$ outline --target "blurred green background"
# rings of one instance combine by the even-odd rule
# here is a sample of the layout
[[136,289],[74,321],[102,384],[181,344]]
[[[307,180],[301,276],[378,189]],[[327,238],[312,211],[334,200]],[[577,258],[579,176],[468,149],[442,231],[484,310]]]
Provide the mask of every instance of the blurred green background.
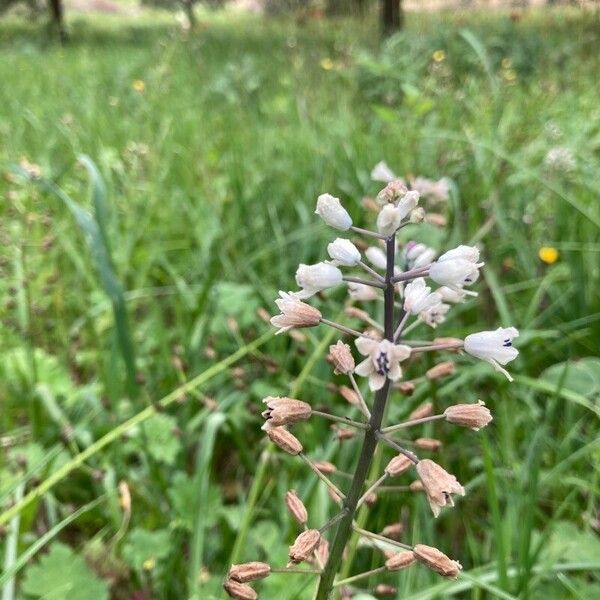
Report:
[[[345,415],[350,410],[336,391],[344,378],[333,376],[324,356],[335,334],[322,328],[273,339],[259,309],[273,313],[277,289],[293,289],[296,265],[326,259],[325,247],[337,234],[323,227],[313,213],[317,194],[327,191],[341,198],[357,224],[372,228],[375,217],[360,205],[382,187],[369,178],[373,165],[384,159],[398,175],[451,179],[451,200],[437,209],[449,222],[445,229],[426,224],[406,234],[442,250],[463,243],[479,243],[486,263],[477,298],[457,307],[437,332],[419,331],[418,336],[460,336],[501,325],[519,327],[519,359],[510,365],[516,381],[510,385],[487,365],[460,358],[454,378],[418,386],[413,397],[393,396],[388,420],[398,421],[427,399],[438,407],[484,399],[496,418],[479,434],[435,424],[413,434],[439,437],[445,444],[435,457],[466,486],[467,496],[435,522],[421,493],[384,494],[361,516],[374,532],[399,519],[406,526],[402,541],[434,545],[463,563],[464,573],[457,582],[445,582],[420,567],[362,582],[365,599],[378,582],[396,586],[398,598],[600,598],[599,482],[600,190],[600,12],[567,7],[528,10],[407,12],[404,30],[381,40],[375,5],[367,3],[363,17],[292,9],[273,15],[198,7],[192,31],[178,14],[147,10],[113,15],[67,11],[68,43],[60,45],[52,28],[16,13],[0,20],[0,354],[0,512],[3,598],[101,599],[220,598],[223,575],[233,561],[260,559],[282,567],[297,531],[283,504],[286,489],[298,489],[316,527],[334,513],[326,491],[298,460],[266,450],[259,412],[264,395],[293,395]],[[342,472],[352,472],[360,440],[338,441],[326,423],[313,420],[294,429],[311,458],[334,461]],[[311,599],[313,579],[273,575],[258,586],[262,598]],[[351,545],[352,573],[380,566],[381,554],[369,547]],[[316,302],[332,318],[343,309],[343,289]],[[375,457],[378,467],[390,455],[384,450]],[[348,481],[339,474],[331,476],[342,488]]]

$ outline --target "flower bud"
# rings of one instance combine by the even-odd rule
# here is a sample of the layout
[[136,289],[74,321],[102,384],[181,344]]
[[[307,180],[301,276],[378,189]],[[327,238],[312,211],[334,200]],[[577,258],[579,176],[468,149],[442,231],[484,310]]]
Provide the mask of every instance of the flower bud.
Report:
[[390,460],[388,464],[385,469],[385,471],[389,476],[394,477],[398,476],[403,473],[407,471],[414,464],[409,458],[402,454],[399,454]]
[[343,280],[342,272],[334,265],[325,262],[321,262],[313,265],[300,264],[296,272],[295,278],[297,285],[303,289],[292,294],[299,299],[305,299],[310,297],[318,292],[340,284]]
[[410,413],[407,420],[410,421],[424,418],[433,415],[433,404],[430,402],[425,402],[419,406],[414,410]]
[[311,407],[308,403],[298,400],[285,397],[268,397],[262,400],[267,406],[267,410],[263,411],[262,416],[267,420],[263,426],[263,430],[274,427],[292,424],[309,419],[312,411]]
[[398,571],[408,567],[412,565],[417,561],[416,557],[412,551],[408,551],[404,552],[400,552],[395,554],[385,562],[386,568],[390,571]]
[[417,472],[424,486],[430,506],[435,517],[439,515],[441,508],[448,505],[455,506],[451,494],[454,493],[464,496],[465,491],[458,481],[455,476],[448,473],[438,464],[428,459],[419,461],[416,467]]
[[406,382],[401,382],[397,384],[397,388],[403,395],[408,396],[412,396],[414,392],[416,387],[414,383],[409,381],[404,381]]
[[419,438],[414,441],[416,447],[423,450],[430,451],[436,451],[440,449],[442,445],[442,442],[436,439],[428,438]]
[[448,422],[472,429],[476,431],[486,426],[491,422],[493,418],[489,410],[485,407],[485,403],[480,400],[477,404],[458,404],[447,408],[444,412],[444,416]]
[[367,311],[358,308],[353,306],[346,307],[344,310],[345,315],[351,318],[355,318],[363,321],[368,322],[371,320],[369,315]]
[[[410,214],[416,210],[420,210],[417,207],[419,200],[420,195],[418,191],[411,190],[406,193],[399,201],[397,206],[402,219],[406,218]],[[424,210],[421,208],[422,213],[424,218]],[[421,222],[423,219],[421,217]]]
[[333,463],[326,461],[314,461],[313,464],[317,470],[326,475],[334,473],[337,471],[337,467]]
[[420,223],[424,221],[426,217],[425,209],[422,207],[418,207],[410,212],[409,221],[414,224]]
[[337,374],[344,374],[353,373],[355,366],[355,362],[351,352],[350,346],[344,343],[340,340],[336,344],[329,347],[330,357],[331,361],[334,366],[334,372]]
[[339,386],[339,393],[349,404],[354,405],[359,405],[359,399],[355,391],[351,388],[345,385]]
[[239,583],[247,583],[245,582],[266,578],[270,573],[270,567],[267,563],[257,562],[255,561],[231,566],[228,575],[229,578]]
[[306,507],[297,495],[295,490],[291,490],[286,493],[285,501],[287,508],[290,513],[299,524],[304,525],[308,522],[308,515]]
[[402,219],[401,214],[393,204],[386,204],[381,210],[377,218],[377,228],[380,233],[388,237],[394,234],[400,225]]
[[340,200],[329,193],[319,195],[317,202],[315,213],[319,215],[327,225],[340,230],[348,230],[352,225],[352,220],[349,214],[341,204]]
[[350,297],[355,300],[360,301],[370,301],[377,300],[379,296],[376,289],[371,286],[360,283],[352,282],[347,284]]
[[224,589],[229,596],[235,600],[258,600],[258,595],[256,591],[248,585],[237,582],[231,579],[227,579],[223,585]]
[[275,427],[266,430],[266,432],[271,441],[276,444],[279,448],[292,455],[298,455],[303,449],[301,442],[292,434],[282,427]]
[[410,491],[415,492],[421,492],[425,491],[425,488],[423,484],[420,480],[415,480],[409,485]]
[[425,216],[425,221],[430,224],[437,227],[446,227],[447,223],[447,218],[443,214],[437,213],[427,213]]
[[375,595],[380,596],[396,596],[397,592],[397,588],[388,584],[378,584],[374,589]]
[[381,535],[396,540],[400,539],[401,536],[404,531],[404,526],[401,522],[397,522],[385,526],[381,532]]
[[364,503],[369,507],[371,507],[376,503],[377,499],[377,494],[373,492],[370,492],[365,498]]
[[349,439],[353,439],[356,435],[356,431],[350,428],[334,427],[336,438],[340,441],[344,441]]
[[290,559],[290,564],[296,564],[308,560],[319,544],[321,537],[320,532],[315,529],[310,529],[301,533],[296,539],[293,545],[290,546],[288,555]]
[[377,201],[382,204],[396,204],[407,192],[407,188],[403,181],[399,179],[392,180],[377,194]]
[[349,266],[355,266],[361,261],[361,255],[359,251],[356,247],[349,239],[338,238],[333,242],[329,243],[327,247],[328,254],[332,260],[334,265]]
[[452,560],[439,550],[429,546],[418,544],[412,549],[417,560],[432,570],[446,577],[452,578],[456,578],[462,567],[458,561]]
[[371,264],[375,267],[381,269],[387,269],[387,258],[386,254],[382,248],[375,246],[371,246],[365,251],[365,255]]
[[433,380],[449,376],[454,374],[456,369],[455,364],[451,361],[445,361],[438,364],[428,370],[425,374],[428,380]]
[[275,301],[282,314],[271,317],[270,321],[272,325],[279,328],[278,334],[285,332],[292,328],[312,327],[319,324],[322,316],[319,310],[300,300],[291,294],[281,291],[279,292],[280,298]]

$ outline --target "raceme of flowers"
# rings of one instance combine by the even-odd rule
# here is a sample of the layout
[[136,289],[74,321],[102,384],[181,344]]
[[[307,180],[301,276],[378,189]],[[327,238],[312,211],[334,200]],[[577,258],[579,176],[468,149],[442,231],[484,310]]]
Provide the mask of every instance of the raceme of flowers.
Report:
[[[360,582],[378,573],[393,572],[420,564],[448,578],[457,578],[462,566],[435,547],[401,540],[402,524],[392,522],[380,534],[358,527],[354,514],[364,504],[370,506],[385,489],[385,481],[412,474],[413,481],[404,486],[386,486],[390,489],[423,494],[435,518],[454,503],[457,496],[465,496],[465,489],[458,479],[433,460],[419,455],[424,452],[435,452],[443,443],[438,439],[422,437],[407,441],[405,430],[438,421],[476,431],[488,425],[493,417],[483,402],[457,402],[440,411],[431,401],[415,408],[402,423],[383,423],[387,399],[406,398],[428,381],[455,376],[460,365],[450,359],[442,360],[416,377],[413,372],[424,353],[462,355],[486,362],[512,381],[506,365],[519,355],[512,343],[519,333],[514,327],[472,332],[463,339],[427,336],[451,315],[452,307],[478,296],[473,289],[484,266],[478,247],[461,245],[441,253],[418,241],[398,242],[399,231],[429,218],[420,201],[428,197],[429,204],[446,201],[450,192],[449,182],[417,178],[407,183],[396,178],[384,162],[374,168],[372,178],[387,183],[375,199],[378,212],[373,230],[357,227],[341,200],[328,193],[318,196],[315,212],[325,224],[343,234],[327,244],[327,259],[312,265],[300,264],[295,275],[297,290],[281,291],[275,302],[280,312],[270,320],[279,333],[322,325],[335,328],[343,338],[330,346],[328,359],[335,373],[349,380],[338,389],[350,406],[340,415],[315,409],[307,399],[271,396],[264,399],[263,428],[271,442],[285,453],[298,457],[326,486],[336,508],[327,523],[315,526],[300,496],[293,490],[286,492],[286,507],[301,531],[289,548],[289,563],[279,568],[257,561],[232,566],[223,587],[232,598],[251,600],[259,596],[250,583],[276,573],[300,573],[318,578],[315,599],[329,599],[335,587],[344,590],[348,596],[361,592]],[[314,417],[332,420],[339,443],[356,443],[357,467],[350,480],[338,477],[336,464],[309,457],[302,443],[289,429]],[[345,549],[352,533],[396,551],[386,553],[377,569],[339,579]],[[345,285],[349,296],[344,313],[351,319],[351,325],[330,320],[310,302],[315,296]],[[380,476],[367,481],[368,465],[377,446],[382,444],[394,452]],[[383,302],[383,322],[377,321],[373,315],[379,314]],[[410,333],[420,328],[419,340],[413,340]],[[364,392],[373,391],[372,401]]]

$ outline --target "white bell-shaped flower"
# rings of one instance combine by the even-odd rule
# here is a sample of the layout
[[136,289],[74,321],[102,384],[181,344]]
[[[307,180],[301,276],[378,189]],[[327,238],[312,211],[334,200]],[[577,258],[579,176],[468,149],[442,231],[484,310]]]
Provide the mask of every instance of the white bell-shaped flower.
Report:
[[431,327],[435,329],[439,324],[445,321],[446,313],[450,310],[450,305],[441,302],[419,313],[419,318],[425,323]]
[[318,196],[315,213],[319,215],[327,225],[340,230],[347,230],[351,227],[353,222],[349,214],[342,205],[339,199],[327,193]]
[[469,335],[464,339],[464,350],[469,354],[475,357],[488,362],[493,365],[496,370],[502,373],[512,382],[512,377],[502,366],[515,359],[518,355],[518,350],[512,346],[512,339],[518,337],[519,333],[517,329],[513,327],[505,328],[501,327],[494,331],[485,331]]
[[341,284],[343,276],[342,272],[334,265],[325,262],[321,262],[314,265],[310,265],[300,264],[297,270],[295,278],[299,287],[303,288],[301,291],[291,294],[300,299],[306,299],[323,290]]
[[478,247],[472,246],[461,245],[442,254],[438,259],[438,262],[460,258],[469,261],[473,263],[478,263],[480,254]]
[[328,253],[332,260],[334,265],[349,266],[355,266],[361,261],[361,255],[359,251],[356,247],[350,240],[342,238],[338,238],[333,242],[329,243],[327,247]]
[[377,182],[388,183],[398,178],[396,176],[390,168],[384,161],[381,161],[375,165],[372,170],[370,176],[372,180]]
[[393,235],[400,225],[402,219],[402,215],[398,208],[392,204],[385,204],[379,213],[377,219],[377,228],[379,232],[387,237]]
[[418,191],[411,190],[406,193],[399,201],[397,207],[400,214],[401,220],[405,219],[417,206],[419,202],[420,195]]
[[348,291],[350,296],[353,300],[360,301],[370,301],[377,300],[379,296],[376,289],[368,285],[354,282],[350,282],[348,285]]
[[398,381],[403,374],[399,363],[409,358],[411,351],[411,347],[404,345],[395,345],[388,340],[379,341],[364,337],[360,337],[354,342],[360,353],[367,358],[356,367],[355,371],[358,375],[368,377],[370,390],[375,391],[382,388],[387,378],[393,381]]
[[[483,263],[477,263],[461,258],[453,258],[442,261],[438,261],[432,264],[429,270],[429,275],[431,279],[442,286],[446,286],[452,289],[459,290],[466,285],[470,285],[478,279],[479,275],[479,268]],[[470,291],[465,293],[472,295],[478,295],[474,292]]]
[[446,286],[442,286],[436,290],[441,296],[443,301],[456,304],[464,301],[466,295],[467,295],[465,291],[461,289],[452,289]]
[[431,288],[427,286],[424,278],[417,278],[406,285],[404,293],[404,303],[403,307],[405,311],[414,315],[418,314],[440,304],[442,299],[440,294],[436,292],[431,293]]
[[381,248],[374,246],[369,246],[365,252],[365,255],[371,264],[375,267],[381,269],[386,269],[387,265],[387,260],[385,252]]
[[409,242],[406,247],[405,253],[407,265],[409,270],[429,265],[435,259],[436,251],[422,243]]

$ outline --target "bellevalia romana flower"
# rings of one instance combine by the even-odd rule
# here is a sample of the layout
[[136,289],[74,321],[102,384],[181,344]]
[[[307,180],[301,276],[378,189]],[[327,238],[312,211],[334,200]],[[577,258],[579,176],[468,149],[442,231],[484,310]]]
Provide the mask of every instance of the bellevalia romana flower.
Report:
[[400,225],[402,218],[401,212],[399,210],[394,204],[385,204],[379,213],[377,219],[377,228],[380,233],[388,237],[394,234]]
[[401,220],[406,219],[417,206],[419,202],[420,194],[416,191],[412,190],[407,192],[398,202],[397,208],[400,215]]
[[370,174],[371,179],[377,182],[388,183],[398,178],[384,161],[379,161],[373,168]]
[[445,317],[450,308],[450,305],[445,303],[440,302],[419,313],[419,318],[430,327],[435,328],[441,323],[445,321]]
[[512,339],[518,337],[519,333],[517,329],[513,327],[505,328],[500,327],[494,331],[485,331],[469,335],[464,340],[464,349],[468,354],[492,364],[496,370],[504,374],[510,382],[513,380],[509,373],[501,366],[515,359],[518,355],[518,350],[512,346]]
[[293,292],[292,295],[300,299],[305,299],[310,297],[318,292],[342,283],[343,277],[342,272],[334,265],[325,262],[321,262],[314,265],[310,265],[300,264],[296,272],[296,281],[298,285],[302,290],[298,292]]
[[[453,258],[439,262],[437,261],[432,264],[429,270],[429,276],[432,280],[441,285],[459,291],[466,285],[470,285],[479,279],[479,268],[484,263],[474,263],[463,258]],[[476,296],[477,292],[467,291],[463,293]]]
[[405,311],[414,315],[427,310],[441,303],[441,295],[436,292],[431,293],[431,288],[426,285],[424,278],[417,278],[406,285],[404,293],[404,303],[403,307]]
[[353,300],[362,301],[373,301],[378,299],[378,294],[374,288],[364,284],[352,282],[348,284],[348,291],[350,296]]
[[332,264],[343,266],[355,266],[361,261],[361,255],[359,251],[356,247],[350,240],[342,238],[338,238],[333,242],[329,243],[327,247],[328,253],[332,260]]
[[439,516],[441,508],[448,505],[454,507],[454,502],[451,494],[465,495],[465,491],[454,475],[452,475],[446,471],[438,464],[428,459],[424,459],[419,461],[416,467],[417,473],[424,487],[430,506],[435,517]]
[[386,269],[387,263],[386,255],[384,251],[380,248],[375,246],[369,246],[365,252],[365,255],[371,264],[377,268],[382,269]]
[[408,359],[411,353],[411,347],[404,345],[396,345],[387,340],[378,341],[362,336],[355,341],[356,347],[362,355],[368,357],[355,368],[355,374],[369,378],[369,388],[374,391],[382,388],[387,378],[393,381],[399,380],[403,374],[399,363]]
[[315,213],[319,215],[327,225],[340,230],[348,230],[352,225],[352,219],[349,214],[343,206],[338,198],[326,193],[319,196],[317,202]]
[[280,298],[275,300],[275,302],[282,314],[274,316],[270,319],[270,323],[279,329],[275,335],[283,333],[293,328],[299,328],[310,327],[318,325],[322,316],[319,310],[308,304],[300,300],[292,294],[281,291],[279,291]]
[[444,253],[437,260],[437,262],[442,262],[447,260],[458,259],[458,258],[466,260],[476,264],[479,260],[480,253],[478,248],[474,246],[459,245],[459,246]]
[[405,256],[408,270],[426,266],[432,263],[436,255],[436,251],[422,243],[410,242],[406,244],[405,252]]
[[452,289],[446,286],[442,286],[436,290],[441,296],[444,302],[454,303],[454,304],[463,302],[467,294],[464,290],[460,289]]

